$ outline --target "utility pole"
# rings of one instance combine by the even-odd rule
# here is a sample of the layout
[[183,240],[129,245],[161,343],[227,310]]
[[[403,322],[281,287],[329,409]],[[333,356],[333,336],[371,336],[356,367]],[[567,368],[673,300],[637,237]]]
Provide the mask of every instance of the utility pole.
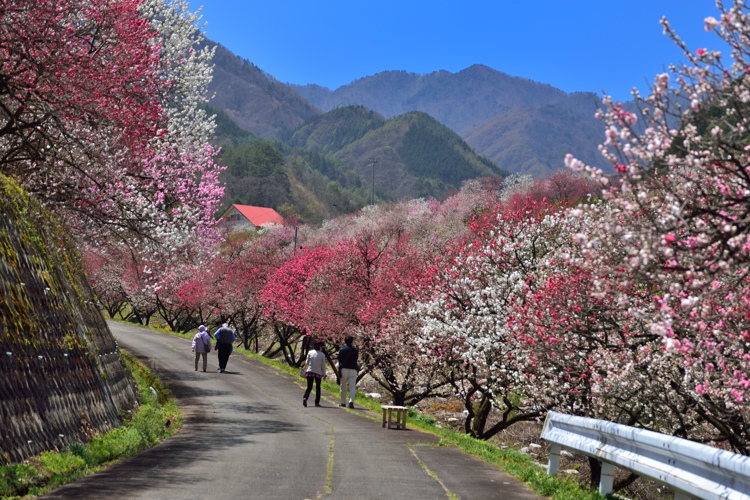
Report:
[[378,160],[376,159],[370,159],[370,161],[372,169],[372,177],[371,198],[371,205],[374,205],[374,193],[375,171],[375,166],[378,162]]

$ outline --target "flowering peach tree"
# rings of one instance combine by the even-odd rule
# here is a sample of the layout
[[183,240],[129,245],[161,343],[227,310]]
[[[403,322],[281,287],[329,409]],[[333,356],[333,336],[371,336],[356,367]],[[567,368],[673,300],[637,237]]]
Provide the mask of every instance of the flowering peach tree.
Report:
[[375,233],[364,230],[357,238],[340,241],[333,249],[335,256],[322,266],[308,289],[306,325],[310,331],[338,346],[343,346],[343,336],[350,334],[356,336],[362,368],[385,390],[391,395],[395,404],[413,404],[427,397],[432,397],[445,381],[423,370],[417,355],[416,334],[419,323],[408,316],[408,305],[425,290],[430,279],[430,266],[424,255],[409,243],[406,235],[386,230]]
[[[518,421],[535,419],[542,415],[545,408],[534,404],[533,388],[528,384],[524,372],[519,368],[525,364],[520,358],[523,346],[511,320],[515,307],[525,304],[531,280],[541,281],[540,274],[549,266],[548,262],[571,246],[572,225],[570,219],[547,203],[528,200],[525,207],[506,208],[504,204],[475,218],[472,224],[475,236],[450,263],[442,269],[433,289],[432,298],[415,305],[411,314],[423,319],[419,342],[426,362],[440,364],[454,391],[464,402],[467,414],[465,425],[466,431],[476,437],[486,439]],[[492,408],[500,412],[500,421],[486,428]]]
[[[222,191],[206,136],[185,129],[187,122],[180,122],[178,116],[191,117],[186,109],[197,109],[194,102],[174,97],[200,88],[206,81],[195,78],[182,86],[191,70],[179,72],[189,51],[186,41],[178,51],[173,41],[179,38],[185,41],[190,29],[174,37],[167,26],[155,26],[141,13],[141,0],[20,0],[0,5],[0,136],[2,143],[1,171],[16,178],[27,191],[55,209],[75,234],[98,240],[111,233],[125,239],[138,234],[173,248],[183,244],[190,227],[207,227]],[[178,3],[161,3],[163,13]]]
[[331,248],[323,245],[297,251],[270,274],[260,293],[260,297],[263,307],[263,314],[274,332],[274,342],[271,347],[271,355],[282,354],[289,365],[298,366],[304,359],[307,345],[298,350],[298,345],[303,336],[312,334],[306,326],[306,299],[308,295],[308,288],[321,267],[332,259],[334,254]]
[[[613,279],[631,280],[650,294],[650,301],[633,301],[626,293],[614,292],[608,299],[623,305],[629,315],[642,318],[646,332],[659,337],[660,346],[649,351],[653,363],[660,367],[658,383],[673,412],[664,429],[696,440],[719,442],[742,454],[750,454],[747,406],[750,395],[750,265],[750,148],[748,138],[750,21],[746,4],[737,0],[727,9],[719,2],[720,16],[705,18],[705,28],[716,33],[731,48],[730,64],[720,52],[703,48],[691,51],[673,31],[666,19],[661,20],[666,33],[685,51],[686,63],[670,67],[670,73],[658,74],[648,97],[634,94],[642,112],[637,116],[609,98],[604,101],[608,108],[600,114],[608,129],[602,149],[620,175],[619,186],[609,186],[601,173],[568,156],[567,162],[573,169],[589,172],[604,185],[604,205],[592,205],[585,210],[598,224],[580,235],[582,247],[592,267],[611,270]],[[616,247],[624,253],[620,266],[607,265],[607,254]],[[595,290],[605,293],[603,282],[594,283]]]
[[[263,291],[272,276],[287,258],[288,252],[293,236],[288,229],[279,227],[260,235],[241,233],[226,236],[220,251],[215,257],[201,279],[208,292],[208,300],[215,316],[221,317],[222,321],[229,321],[246,348],[253,342],[255,351],[259,353],[259,336],[267,325],[262,297]],[[268,355],[272,351],[266,350],[263,354]]]

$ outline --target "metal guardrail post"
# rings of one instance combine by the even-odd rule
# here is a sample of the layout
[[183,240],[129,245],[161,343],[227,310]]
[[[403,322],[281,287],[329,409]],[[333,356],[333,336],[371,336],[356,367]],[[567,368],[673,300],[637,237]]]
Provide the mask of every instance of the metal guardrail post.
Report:
[[551,476],[555,476],[558,472],[560,460],[561,446],[554,444],[552,444],[550,448],[549,464],[548,465],[547,474]]
[[601,472],[600,479],[599,492],[602,496],[606,496],[610,495],[613,491],[614,477],[614,465],[607,462],[601,462]]

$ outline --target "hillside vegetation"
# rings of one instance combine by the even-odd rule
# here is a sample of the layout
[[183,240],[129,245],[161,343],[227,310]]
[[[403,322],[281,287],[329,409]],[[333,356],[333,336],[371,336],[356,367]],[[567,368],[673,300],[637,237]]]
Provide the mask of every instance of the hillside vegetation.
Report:
[[333,153],[362,138],[370,131],[382,127],[386,120],[378,114],[362,106],[347,106],[334,109],[327,113],[311,118],[293,132],[286,142],[292,146],[299,147],[326,154]]
[[234,203],[269,206],[286,216],[293,216],[310,223],[319,223],[328,218],[357,210],[371,201],[406,199],[418,197],[443,197],[469,179],[483,177],[501,177],[507,174],[486,158],[480,157],[456,134],[425,113],[413,112],[388,120],[362,106],[351,106],[336,109],[308,120],[282,141],[272,141],[259,138],[235,125],[224,112],[217,111],[217,143],[222,145],[221,163],[228,168],[222,175],[226,183],[225,206]]
[[214,95],[210,105],[224,111],[232,121],[244,129],[262,138],[273,138],[282,132],[294,129],[307,119],[321,113],[316,107],[295,92],[267,75],[259,68],[250,62],[235,55],[222,46],[209,41],[208,46],[215,46],[213,81],[208,86],[209,93]]
[[[578,120],[576,111],[559,104],[542,104],[513,108],[464,134],[465,140],[479,151],[515,172],[522,172],[537,178],[542,178],[559,169],[563,163],[565,155],[570,153],[589,164],[596,165],[602,157],[598,150],[598,145],[601,140],[600,125],[596,120]],[[590,105],[591,116],[594,112],[593,101]],[[570,145],[568,149],[564,145]]]

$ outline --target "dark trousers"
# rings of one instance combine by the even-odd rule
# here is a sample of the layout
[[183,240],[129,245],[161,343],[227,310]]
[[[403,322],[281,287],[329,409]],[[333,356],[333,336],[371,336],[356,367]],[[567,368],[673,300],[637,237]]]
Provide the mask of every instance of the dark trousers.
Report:
[[218,343],[217,346],[219,366],[220,369],[223,370],[225,369],[232,349],[232,345],[228,344]]
[[320,394],[321,390],[321,378],[309,376],[307,378],[307,388],[304,394],[304,400],[308,399],[312,389],[313,381],[315,381],[316,390],[316,394],[315,403],[319,404],[321,396]]

